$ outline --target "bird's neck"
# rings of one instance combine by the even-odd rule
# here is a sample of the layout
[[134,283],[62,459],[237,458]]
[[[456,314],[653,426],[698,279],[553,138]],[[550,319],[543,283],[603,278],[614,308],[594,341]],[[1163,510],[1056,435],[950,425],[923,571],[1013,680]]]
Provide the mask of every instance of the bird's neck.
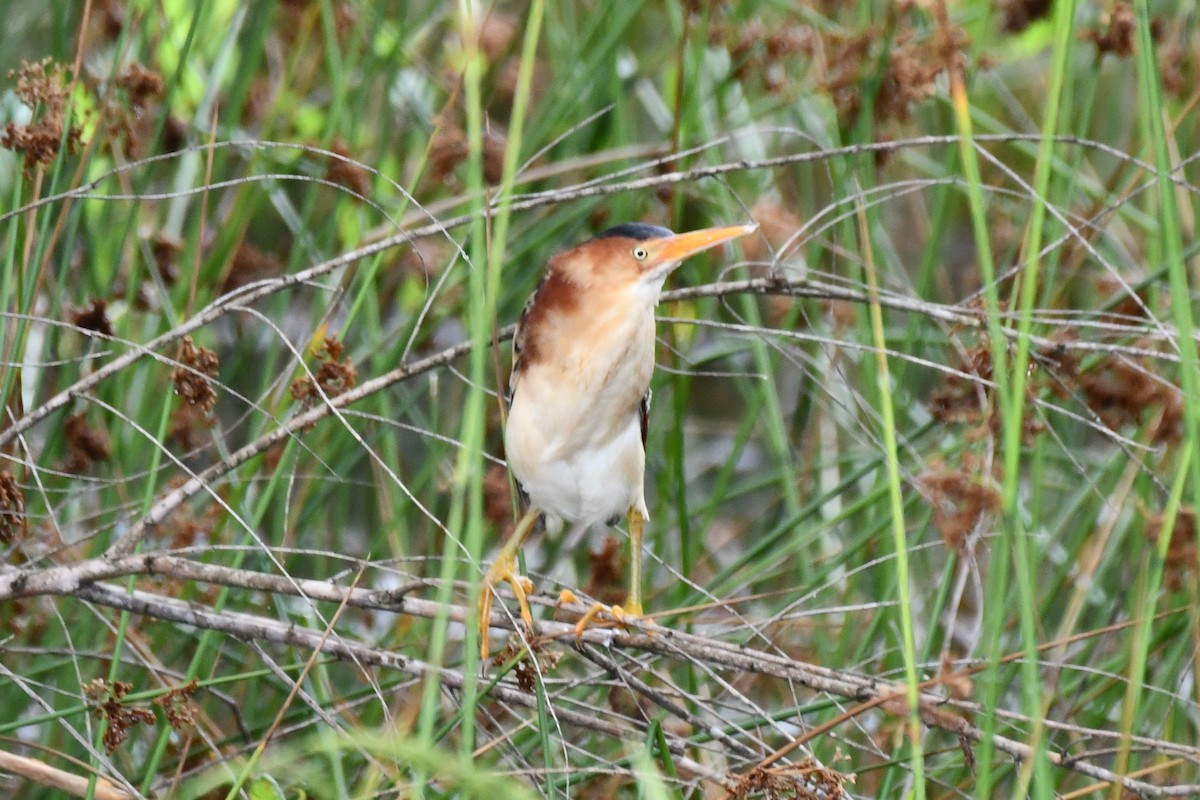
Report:
[[[585,383],[591,383],[627,366],[624,362],[648,365],[652,371],[654,338],[654,310],[657,292],[652,294],[643,287],[622,287],[610,289],[597,286],[582,288],[577,302],[558,302],[539,320],[532,349],[537,355],[538,365]],[[536,364],[526,364],[525,368],[534,368]]]

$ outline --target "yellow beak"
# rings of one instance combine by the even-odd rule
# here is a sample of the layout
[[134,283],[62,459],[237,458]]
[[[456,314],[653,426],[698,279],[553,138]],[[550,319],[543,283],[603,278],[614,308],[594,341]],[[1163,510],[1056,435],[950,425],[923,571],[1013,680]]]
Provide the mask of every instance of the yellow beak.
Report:
[[644,269],[648,273],[668,265],[673,266],[693,255],[754,232],[759,228],[755,222],[742,225],[704,229],[646,241],[643,245],[647,252]]

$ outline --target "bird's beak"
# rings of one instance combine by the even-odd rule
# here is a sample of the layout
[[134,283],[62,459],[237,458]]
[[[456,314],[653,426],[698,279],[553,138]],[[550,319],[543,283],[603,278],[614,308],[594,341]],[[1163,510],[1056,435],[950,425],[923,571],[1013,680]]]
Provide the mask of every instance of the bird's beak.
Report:
[[644,245],[648,253],[644,268],[645,272],[655,272],[664,267],[673,267],[685,259],[693,255],[754,232],[759,228],[755,222],[742,225],[704,229],[651,240]]

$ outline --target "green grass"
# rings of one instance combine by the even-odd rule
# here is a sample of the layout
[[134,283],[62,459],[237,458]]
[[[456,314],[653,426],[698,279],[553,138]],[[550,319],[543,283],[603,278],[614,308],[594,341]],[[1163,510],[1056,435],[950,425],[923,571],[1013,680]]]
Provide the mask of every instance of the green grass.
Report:
[[[13,9],[0,44],[0,74],[46,56],[61,65],[62,103],[43,97],[33,118],[64,117],[43,130],[44,162],[0,148],[0,400],[0,793],[24,799],[62,796],[30,770],[39,761],[83,796],[274,797],[782,796],[843,781],[853,797],[1121,796],[1121,782],[1147,796],[1200,785],[1197,716],[1200,385],[1195,340],[1195,16],[1184,3],[1131,5],[1128,55],[1096,49],[1109,20],[1095,4],[1056,3],[1052,17],[1015,32],[989,3],[954,3],[945,26],[935,8],[900,10],[890,3],[785,4],[338,2],[299,4],[127,0],[118,18],[97,4],[54,2],[44,15]],[[606,567],[624,579],[627,539],[616,530],[534,535],[523,556],[538,589],[539,636],[481,665],[474,617],[482,573],[517,511],[502,459],[502,409],[510,327],[551,255],[621,221],[649,221],[679,230],[756,219],[758,236],[687,262],[668,283],[648,450],[647,609],[664,629],[651,637],[591,632],[578,650],[555,600],[561,588],[607,590]],[[29,122],[11,77],[0,91],[0,126]],[[211,415],[187,411],[179,387],[217,393]],[[162,80],[145,92],[128,68],[137,61]],[[218,360],[183,359],[185,335]],[[194,718],[167,720],[172,701]]]

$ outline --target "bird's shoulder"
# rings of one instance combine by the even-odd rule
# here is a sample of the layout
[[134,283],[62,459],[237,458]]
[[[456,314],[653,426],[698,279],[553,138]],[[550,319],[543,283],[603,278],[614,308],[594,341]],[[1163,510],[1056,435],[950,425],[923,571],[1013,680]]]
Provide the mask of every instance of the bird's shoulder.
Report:
[[537,298],[538,292],[546,280],[545,274],[532,294],[527,298],[519,317],[512,341],[512,363],[509,380],[507,399],[509,406],[511,404],[516,385],[522,370],[522,355],[526,349],[527,327],[527,322]]
[[539,331],[548,315],[557,312],[571,312],[580,305],[580,287],[560,270],[555,269],[553,261],[537,285],[526,301],[518,321],[513,340],[513,360],[509,383],[508,397],[510,404],[518,381],[523,371],[540,358]]
[[511,404],[518,380],[525,366],[526,354],[531,344],[529,324],[538,302],[538,298],[552,279],[552,271],[547,269],[542,276],[537,286],[525,301],[522,311],[519,317],[513,339],[513,355],[508,388],[508,403]]

